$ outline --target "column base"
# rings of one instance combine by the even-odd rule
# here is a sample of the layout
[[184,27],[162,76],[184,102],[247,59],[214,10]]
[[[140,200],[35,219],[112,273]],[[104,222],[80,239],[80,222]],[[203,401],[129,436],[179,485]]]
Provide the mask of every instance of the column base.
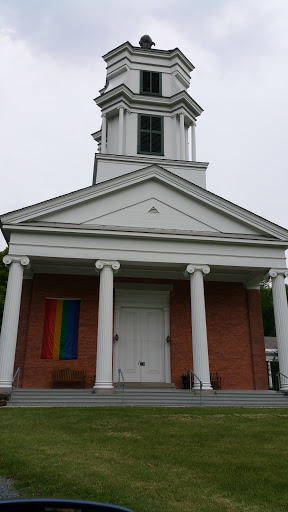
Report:
[[0,394],[7,393],[11,394],[12,390],[12,381],[7,381],[2,380],[4,381],[0,381]]
[[[213,391],[213,389],[210,383],[202,383],[202,391]],[[199,382],[195,382],[193,387],[193,391],[200,391],[200,384]]]
[[93,388],[92,392],[95,393],[110,394],[108,393],[114,392],[114,387],[112,381],[111,383],[103,382],[95,382]]
[[116,392],[114,388],[93,388],[92,390],[92,394],[107,395],[115,394]]
[[[215,395],[216,393],[216,391],[212,388],[210,389],[205,389],[203,390],[202,388],[202,395]],[[193,388],[192,390],[195,395],[200,395],[200,389],[195,389]]]

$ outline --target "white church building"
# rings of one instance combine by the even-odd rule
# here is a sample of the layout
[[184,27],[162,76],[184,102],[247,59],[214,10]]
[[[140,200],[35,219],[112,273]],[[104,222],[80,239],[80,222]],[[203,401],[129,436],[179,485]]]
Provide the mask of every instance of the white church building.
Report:
[[52,388],[54,370],[68,368],[85,371],[85,386],[101,393],[112,391],[120,368],[126,382],[181,385],[181,374],[191,370],[195,373],[194,387],[211,390],[210,372],[216,372],[221,377],[222,389],[267,389],[268,385],[259,288],[261,280],[270,275],[272,284],[282,390],[288,390],[288,318],[285,280],[287,273],[285,251],[288,246],[288,231],[206,190],[207,162],[197,162],[195,128],[202,109],[188,93],[193,65],[179,49],[158,50],[149,36],[142,36],[139,48],[126,42],[103,56],[107,66],[106,83],[95,101],[102,114],[102,127],[92,135],[97,144],[92,185],[69,194],[2,215],[1,228],[10,250],[3,262],[10,268],[0,342],[0,389],[10,391],[15,370],[21,367],[21,387]]

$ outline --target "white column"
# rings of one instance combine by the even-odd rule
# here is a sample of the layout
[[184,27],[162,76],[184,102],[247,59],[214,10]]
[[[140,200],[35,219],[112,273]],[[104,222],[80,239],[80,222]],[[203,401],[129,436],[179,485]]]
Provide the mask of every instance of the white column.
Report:
[[183,160],[185,159],[185,132],[184,117],[184,113],[180,113],[180,159]]
[[179,135],[178,128],[177,117],[178,116],[175,115],[171,116],[172,127],[173,139],[173,159],[179,159]]
[[170,308],[164,308],[164,325],[165,351],[164,355],[165,359],[165,382],[167,383],[171,383],[171,365],[170,358],[171,360],[170,351],[170,342],[167,342],[168,335],[170,340]]
[[188,128],[189,127],[185,128],[185,160],[189,161],[189,152],[188,135]]
[[271,366],[271,362],[269,359],[267,362],[268,375],[268,379],[269,387],[271,390],[273,387],[272,375]]
[[119,112],[119,116],[118,133],[118,154],[121,155],[123,154],[123,143],[124,125],[124,106],[123,108],[122,106],[118,108]]
[[10,389],[12,385],[14,363],[17,339],[19,318],[20,309],[24,266],[28,267],[30,262],[29,258],[25,256],[22,257],[6,255],[3,259],[4,264],[8,267],[9,265],[9,273],[6,294],[3,316],[0,343],[0,389],[3,388]]
[[96,268],[100,270],[100,281],[99,298],[98,321],[97,348],[96,371],[96,377],[94,387],[94,389],[112,389],[113,387],[112,375],[113,337],[113,274],[119,270],[120,266],[119,262],[115,261],[107,261],[97,260],[95,264]]
[[[209,266],[196,266],[191,264],[187,266],[186,271],[190,276],[191,309],[192,335],[193,363],[193,370],[203,383],[202,390],[211,390],[209,362],[206,320],[203,274],[208,274],[210,270]],[[194,377],[194,389],[200,389],[200,382]]]
[[192,161],[196,161],[196,125],[195,123],[192,123],[191,128],[191,146],[192,150],[191,151],[191,155]]
[[[279,371],[288,377],[288,314],[287,299],[285,287],[285,277],[288,277],[288,269],[270,269],[269,273],[272,279],[272,284],[273,304],[277,339],[279,363]],[[280,375],[280,387],[281,391],[288,391],[288,379]]]
[[101,153],[106,153],[106,147],[107,129],[107,121],[106,114],[102,114],[102,120],[101,139]]

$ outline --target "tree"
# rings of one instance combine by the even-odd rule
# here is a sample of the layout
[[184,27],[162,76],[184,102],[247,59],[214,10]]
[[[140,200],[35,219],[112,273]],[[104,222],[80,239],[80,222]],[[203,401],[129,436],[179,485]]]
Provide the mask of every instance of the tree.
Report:
[[8,253],[8,249],[7,247],[4,251],[0,252],[0,326],[1,328],[3,314],[4,306],[6,291],[8,276],[8,270],[2,261],[4,256]]
[[[274,315],[273,302],[272,289],[269,281],[264,281],[261,285],[260,289],[261,301],[262,311],[264,330],[264,336],[276,336],[275,322]],[[288,300],[288,285],[286,285],[286,290],[287,298]]]

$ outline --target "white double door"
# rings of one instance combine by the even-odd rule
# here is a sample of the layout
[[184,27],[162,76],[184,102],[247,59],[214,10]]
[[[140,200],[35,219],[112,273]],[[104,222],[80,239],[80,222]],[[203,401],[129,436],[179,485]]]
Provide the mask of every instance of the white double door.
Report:
[[145,308],[121,307],[119,323],[119,340],[115,342],[117,345],[117,356],[119,367],[123,371],[125,382],[135,382],[139,383],[152,382],[165,382],[165,357],[164,318],[163,309],[157,308]]

